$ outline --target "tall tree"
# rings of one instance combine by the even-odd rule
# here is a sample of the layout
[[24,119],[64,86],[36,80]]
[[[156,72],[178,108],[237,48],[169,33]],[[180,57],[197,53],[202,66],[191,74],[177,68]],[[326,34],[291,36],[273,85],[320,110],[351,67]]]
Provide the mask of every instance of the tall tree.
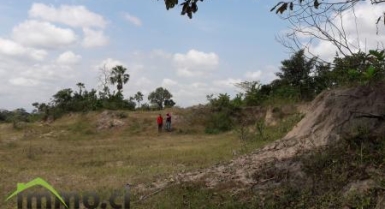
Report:
[[108,85],[110,84],[110,80],[111,74],[109,70],[107,68],[105,64],[104,66],[99,68],[99,78],[98,76],[99,84],[99,89],[101,89],[101,91],[99,91],[99,95],[101,99],[105,99],[109,97],[110,97],[110,90]]
[[297,52],[287,60],[282,61],[282,67],[279,69],[282,71],[275,74],[281,79],[282,83],[290,86],[295,88],[299,91],[301,99],[309,98],[311,95],[312,78],[311,78],[310,74],[316,63],[316,58],[314,58],[307,60],[304,54],[304,49]]
[[260,92],[261,86],[262,86],[259,81],[243,81],[243,82],[235,84],[235,86],[239,88],[243,91],[244,91],[244,101],[245,105],[260,105],[262,97],[261,98]]
[[148,99],[150,102],[155,104],[159,106],[158,107],[159,109],[163,109],[163,104],[165,100],[168,100],[172,98],[172,94],[166,89],[162,87],[158,87],[157,89],[149,94]]
[[82,91],[85,87],[84,83],[79,82],[79,83],[76,84],[79,89],[78,95],[82,96],[80,95],[82,95]]
[[138,103],[138,107],[140,107],[140,102],[143,101],[143,96],[144,96],[139,90],[134,96],[135,99]]
[[72,99],[72,93],[73,93],[72,89],[68,88],[67,89],[63,89],[58,91],[54,96],[53,94],[53,101],[55,105],[60,106],[60,105],[64,106],[69,103]]
[[113,67],[112,69],[110,77],[110,81],[112,85],[118,84],[117,85],[117,89],[119,94],[121,94],[123,87],[123,85],[127,83],[129,81],[130,75],[125,73],[127,70],[127,69],[120,65]]

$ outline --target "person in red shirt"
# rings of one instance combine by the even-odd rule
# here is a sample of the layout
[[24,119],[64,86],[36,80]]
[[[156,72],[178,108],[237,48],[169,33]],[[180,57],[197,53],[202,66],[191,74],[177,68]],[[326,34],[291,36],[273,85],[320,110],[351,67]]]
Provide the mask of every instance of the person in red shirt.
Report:
[[161,115],[160,113],[157,119],[158,128],[158,132],[161,132],[162,131],[163,123],[163,119]]

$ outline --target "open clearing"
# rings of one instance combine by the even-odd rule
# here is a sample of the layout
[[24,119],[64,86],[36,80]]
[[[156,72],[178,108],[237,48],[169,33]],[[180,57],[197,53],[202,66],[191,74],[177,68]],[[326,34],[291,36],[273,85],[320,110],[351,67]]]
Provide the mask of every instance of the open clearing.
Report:
[[[173,174],[195,170],[226,162],[238,155],[246,153],[265,144],[271,140],[257,140],[246,142],[239,139],[236,131],[213,135],[204,134],[198,127],[188,127],[184,124],[180,123],[178,128],[178,120],[175,120],[174,131],[158,133],[155,120],[158,112],[129,112],[109,113],[103,112],[68,115],[50,124],[35,123],[29,124],[20,124],[15,127],[13,124],[0,124],[0,171],[1,185],[0,196],[4,199],[15,190],[18,182],[28,182],[35,178],[40,177],[46,180],[58,190],[83,192],[88,191],[94,191],[101,194],[106,194],[115,190],[122,190],[127,183],[134,185],[141,184],[150,185],[158,179],[164,179]],[[108,118],[110,114],[120,115],[120,125],[100,129],[100,123],[112,123]],[[15,205],[17,200],[13,200],[4,205],[10,207]],[[133,190],[133,200],[135,200],[135,190]],[[182,131],[180,127],[190,132]]]

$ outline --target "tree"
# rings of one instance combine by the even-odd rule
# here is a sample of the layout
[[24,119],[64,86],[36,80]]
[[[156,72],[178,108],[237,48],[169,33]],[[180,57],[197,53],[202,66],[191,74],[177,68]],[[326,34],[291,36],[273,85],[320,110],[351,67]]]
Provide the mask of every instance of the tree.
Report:
[[214,94],[208,95],[206,96],[212,109],[216,111],[221,111],[225,109],[232,109],[233,107],[232,103],[231,102],[230,95],[226,93],[220,93],[216,98],[212,95]]
[[135,99],[138,103],[138,109],[140,106],[140,102],[143,101],[143,96],[144,96],[139,90],[134,96]]
[[148,99],[151,103],[153,103],[157,105],[159,109],[163,109],[163,104],[165,100],[168,100],[172,98],[172,94],[166,89],[161,87],[158,87],[157,89],[149,94]]
[[[290,0],[286,1],[280,1],[270,10],[273,11],[285,20],[290,24],[290,28],[287,33],[279,38],[281,43],[285,46],[294,50],[306,48],[308,52],[312,54],[312,51],[309,46],[318,41],[326,41],[336,47],[337,52],[345,56],[352,55],[358,51],[366,51],[366,40],[359,40],[359,33],[357,25],[357,17],[354,9],[359,5],[368,1],[362,0]],[[385,12],[383,15],[378,17],[377,21],[373,19],[373,24],[380,24],[380,20],[385,20]],[[370,0],[370,4],[375,5],[385,2],[381,0]],[[347,22],[354,22],[355,26],[345,27]],[[350,37],[355,34],[357,37]],[[367,31],[362,32],[367,33]]]
[[176,103],[171,99],[166,99],[164,102],[164,106],[169,108],[173,107]]
[[82,96],[82,90],[86,88],[85,87],[84,83],[78,82],[80,83],[75,84],[78,86],[79,90],[79,92],[77,94],[80,96]]
[[54,104],[58,106],[62,106],[65,107],[67,103],[69,103],[72,99],[72,89],[66,88],[68,89],[63,89],[58,91],[54,96],[53,94],[54,101],[53,99]]
[[123,85],[127,83],[129,79],[130,75],[125,73],[127,69],[120,65],[113,67],[111,72],[110,79],[111,84],[113,85],[117,84],[118,95],[119,94],[121,94],[123,87]]
[[244,91],[244,104],[247,105],[260,105],[262,101],[261,100],[260,93],[259,93],[261,86],[260,82],[258,81],[243,81],[243,82],[235,84],[235,86],[239,88],[243,91]]
[[99,89],[101,89],[101,91],[99,91],[99,95],[101,99],[105,99],[109,97],[110,95],[110,90],[108,85],[110,82],[110,74],[111,74],[108,70],[105,65],[103,67],[99,68],[99,71],[100,73],[98,78],[99,82]]
[[308,99],[313,96],[312,91],[312,79],[310,74],[316,63],[316,58],[314,58],[307,60],[304,54],[304,49],[297,52],[287,60],[282,61],[282,67],[280,68],[281,72],[275,73],[280,79],[282,83],[294,88],[298,90],[301,99]]

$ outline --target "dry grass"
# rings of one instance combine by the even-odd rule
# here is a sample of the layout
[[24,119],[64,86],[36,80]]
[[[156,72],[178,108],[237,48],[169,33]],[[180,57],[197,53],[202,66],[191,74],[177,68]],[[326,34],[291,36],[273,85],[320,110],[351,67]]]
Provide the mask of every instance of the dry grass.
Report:
[[[99,113],[77,114],[65,117],[49,125],[36,124],[28,124],[21,130],[15,130],[11,124],[1,124],[0,147],[0,195],[3,199],[16,189],[16,182],[27,182],[37,177],[45,179],[56,188],[66,191],[96,191],[100,192],[123,188],[126,183],[136,184],[150,182],[160,178],[164,178],[171,174],[209,166],[219,162],[228,160],[233,157],[233,150],[240,149],[242,144],[233,133],[216,135],[196,134],[182,134],[177,131],[157,133],[156,117],[160,112],[126,112],[127,117],[121,119],[126,125],[105,130],[96,130]],[[175,129],[178,130],[177,123]],[[16,203],[11,201],[11,205]]]
[[[183,110],[169,110],[174,117],[173,125],[174,131],[157,133],[156,117],[160,113],[164,115],[169,111],[157,112],[116,112],[112,114],[114,118],[124,122],[123,126],[99,130],[98,128],[103,112],[68,115],[48,125],[39,123],[27,124],[21,129],[14,129],[11,124],[0,124],[0,198],[4,199],[15,190],[17,182],[28,182],[37,177],[45,179],[58,190],[83,192],[88,191],[93,191],[106,195],[116,189],[122,190],[126,183],[135,184],[148,184],[159,179],[167,178],[172,174],[208,167],[232,159],[235,153],[240,154],[249,152],[269,142],[265,140],[240,141],[237,131],[214,135],[203,134],[203,128],[198,125],[192,125],[183,118]],[[14,208],[16,200],[12,200],[2,208]],[[274,128],[272,130],[266,129],[267,133],[276,134],[278,129]],[[268,141],[276,139],[275,135]]]

